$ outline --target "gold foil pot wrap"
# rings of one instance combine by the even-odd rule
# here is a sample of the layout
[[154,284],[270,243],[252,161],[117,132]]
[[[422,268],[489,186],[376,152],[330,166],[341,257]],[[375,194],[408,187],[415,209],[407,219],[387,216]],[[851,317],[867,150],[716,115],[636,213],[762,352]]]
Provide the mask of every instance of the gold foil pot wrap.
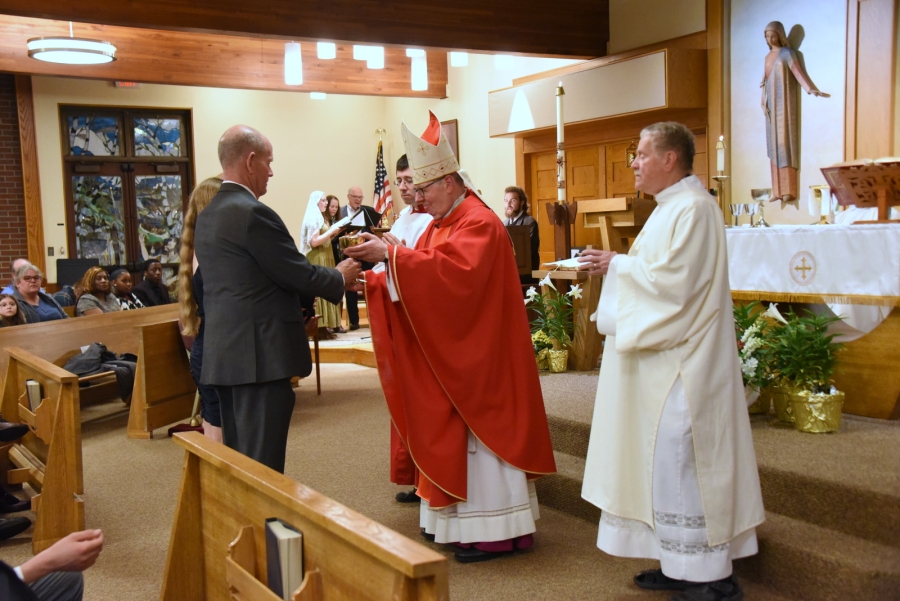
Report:
[[771,399],[778,420],[787,423],[794,423],[794,418],[790,400],[791,389],[775,386],[765,388],[761,391],[760,398],[766,398]]
[[838,392],[834,394],[814,393],[807,391],[801,391],[790,395],[795,428],[803,432],[814,433],[823,433],[839,431],[842,413],[842,407],[845,396],[845,392]]
[[745,396],[748,401],[752,401],[755,395],[756,399],[748,407],[748,412],[751,414],[768,414],[771,404],[771,396],[762,394],[756,386],[745,385]]
[[567,370],[568,350],[549,350],[549,367],[551,372],[556,373],[564,372]]
[[536,355],[537,366],[539,370],[548,370],[550,358],[549,357],[549,349],[540,349]]
[[365,241],[362,236],[352,235],[347,235],[339,238],[339,247],[343,250],[349,247],[354,246],[361,244]]

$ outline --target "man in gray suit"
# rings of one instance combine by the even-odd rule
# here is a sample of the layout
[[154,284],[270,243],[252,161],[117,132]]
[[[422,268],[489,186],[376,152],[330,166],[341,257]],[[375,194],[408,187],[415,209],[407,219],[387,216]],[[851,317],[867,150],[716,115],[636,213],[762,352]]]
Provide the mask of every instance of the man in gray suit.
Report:
[[298,249],[278,213],[257,200],[266,193],[274,152],[268,139],[255,129],[240,125],[228,129],[219,141],[218,154],[224,172],[221,189],[198,218],[196,226],[196,254],[204,281],[205,339],[201,383],[215,386],[220,396],[224,444],[276,470],[283,473],[288,430],[295,399],[289,378],[310,375],[311,360],[300,300],[317,296],[338,304],[345,289],[362,289],[356,282],[360,265],[351,259],[342,262],[334,269],[310,265]]

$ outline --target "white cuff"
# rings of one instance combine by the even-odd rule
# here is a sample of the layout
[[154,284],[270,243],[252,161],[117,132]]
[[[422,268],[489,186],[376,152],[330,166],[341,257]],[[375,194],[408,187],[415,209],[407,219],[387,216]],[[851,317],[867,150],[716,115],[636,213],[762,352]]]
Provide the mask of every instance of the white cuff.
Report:
[[24,583],[24,578],[21,567],[19,566],[18,566],[13,568],[14,571],[21,581],[22,580]]

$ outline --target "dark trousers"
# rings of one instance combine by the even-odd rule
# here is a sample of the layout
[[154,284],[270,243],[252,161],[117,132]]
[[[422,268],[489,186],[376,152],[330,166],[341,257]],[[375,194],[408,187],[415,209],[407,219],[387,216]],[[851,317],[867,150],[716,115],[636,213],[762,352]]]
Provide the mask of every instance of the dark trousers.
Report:
[[81,572],[53,572],[32,583],[30,587],[39,601],[81,601],[83,597],[83,577]]
[[345,291],[345,297],[347,305],[348,320],[350,325],[359,325],[358,295],[358,292],[354,291]]
[[295,402],[295,395],[288,378],[269,382],[232,386],[216,386],[220,403],[224,443],[231,448],[279,472],[284,473],[286,446],[290,422]]

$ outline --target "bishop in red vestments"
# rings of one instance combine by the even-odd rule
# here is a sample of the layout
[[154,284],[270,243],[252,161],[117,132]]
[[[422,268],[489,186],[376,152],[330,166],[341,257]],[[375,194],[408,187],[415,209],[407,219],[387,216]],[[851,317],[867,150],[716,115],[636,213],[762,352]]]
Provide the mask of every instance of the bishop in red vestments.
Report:
[[432,113],[430,126],[420,139],[403,126],[403,136],[416,188],[416,198],[434,218],[412,250],[387,233],[382,240],[367,234],[367,242],[345,252],[355,259],[386,261],[386,271],[367,275],[367,303],[380,378],[397,435],[403,440],[417,469],[423,534],[439,543],[458,543],[457,559],[464,562],[481,561],[531,545],[538,512],[532,479],[556,471],[549,432],[512,246],[501,220],[476,194],[464,178],[435,117]]

